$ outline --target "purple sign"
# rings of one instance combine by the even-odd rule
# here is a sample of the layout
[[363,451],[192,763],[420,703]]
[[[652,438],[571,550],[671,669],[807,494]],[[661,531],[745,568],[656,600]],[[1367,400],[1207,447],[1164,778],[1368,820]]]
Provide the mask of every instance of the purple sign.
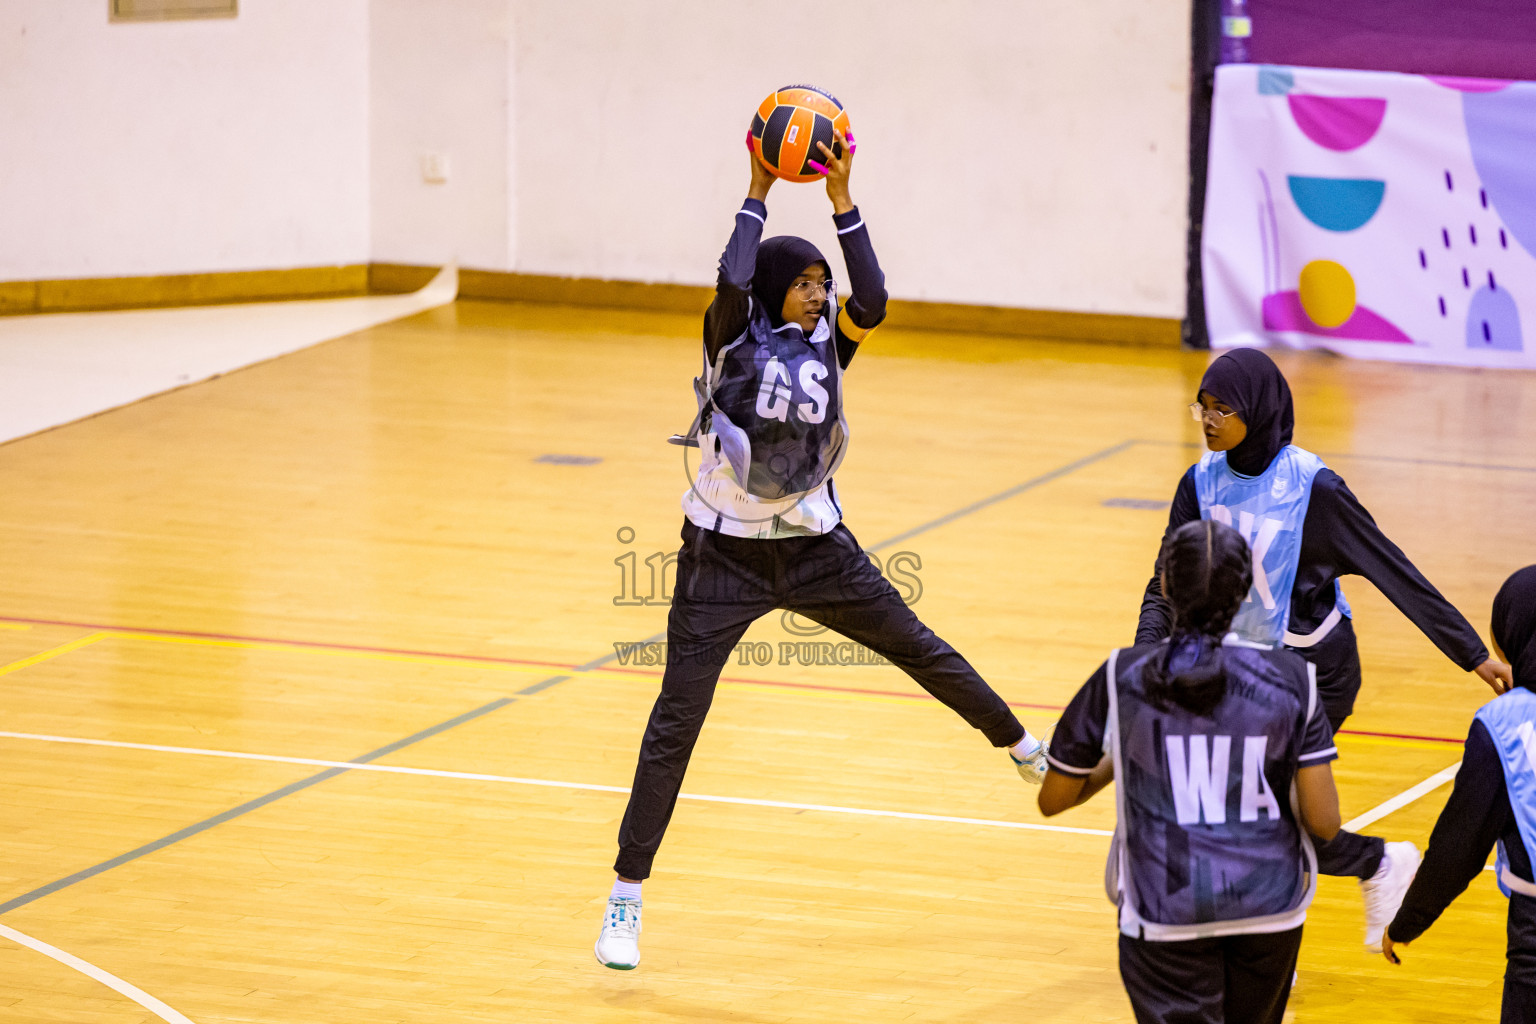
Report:
[[1436,75],[1536,81],[1536,4],[1529,0],[1223,0],[1223,61],[1389,71]]

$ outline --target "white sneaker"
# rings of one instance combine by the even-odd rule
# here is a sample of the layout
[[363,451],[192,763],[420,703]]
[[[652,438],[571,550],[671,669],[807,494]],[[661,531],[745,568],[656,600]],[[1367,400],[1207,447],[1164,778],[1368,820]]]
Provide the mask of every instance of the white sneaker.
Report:
[[1035,785],[1041,785],[1048,771],[1047,755],[1048,749],[1046,743],[1041,739],[1033,752],[1022,760],[1014,756],[1010,748],[1009,753],[1010,758],[1014,763],[1020,776],[1028,783]]
[[632,970],[639,964],[638,936],[641,929],[641,899],[609,897],[600,934],[593,950],[598,961],[607,967],[620,970]]
[[1382,937],[1401,905],[1421,860],[1418,850],[1412,842],[1386,843],[1382,864],[1372,878],[1359,880],[1365,904],[1366,918],[1365,946],[1368,953],[1379,954],[1382,950]]

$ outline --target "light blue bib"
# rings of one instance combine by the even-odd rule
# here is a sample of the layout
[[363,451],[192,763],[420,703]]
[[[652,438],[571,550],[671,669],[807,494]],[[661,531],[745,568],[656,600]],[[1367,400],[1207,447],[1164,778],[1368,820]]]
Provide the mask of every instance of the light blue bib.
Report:
[[[1226,452],[1206,452],[1194,469],[1194,480],[1202,517],[1236,528],[1250,545],[1253,561],[1253,585],[1231,626],[1232,633],[1249,642],[1273,646],[1285,641],[1304,525],[1314,478],[1325,465],[1317,455],[1289,444],[1278,453],[1264,472],[1254,478],[1241,475],[1228,468]],[[1350,614],[1341,590],[1336,590],[1336,607],[1345,615]]]
[[[1487,729],[1500,756],[1511,806],[1528,855],[1536,848],[1536,693],[1522,687],[1517,687],[1483,706],[1475,716]],[[1517,877],[1510,870],[1502,839],[1498,845],[1496,873],[1501,891],[1508,897],[1512,889],[1525,895],[1536,896],[1536,886]]]

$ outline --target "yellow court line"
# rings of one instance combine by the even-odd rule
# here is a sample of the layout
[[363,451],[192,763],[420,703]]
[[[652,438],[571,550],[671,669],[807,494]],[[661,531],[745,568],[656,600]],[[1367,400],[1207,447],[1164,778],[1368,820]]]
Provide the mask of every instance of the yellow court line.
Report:
[[0,622],[0,629],[5,629],[21,631],[26,631],[32,629],[32,625],[28,624],[12,623]]
[[101,634],[118,639],[232,649],[270,650],[294,653],[481,669],[529,675],[568,675],[630,683],[638,679],[650,679],[659,683],[661,675],[639,676],[597,669],[583,670],[575,666],[541,665],[520,665],[476,660],[451,655],[409,654],[341,649],[275,641],[183,637],[118,630]]
[[114,631],[103,635],[121,639],[233,649],[264,650],[398,662],[453,666],[463,668],[474,668],[523,674],[551,675],[576,673],[576,669],[551,666],[528,666],[470,660],[465,658],[446,656],[397,654],[384,652],[347,650],[286,643],[279,641],[247,641],[171,636],[120,631]]
[[6,675],[64,655],[92,644],[109,636],[107,632],[96,632],[56,647],[5,665],[0,667],[0,675]]

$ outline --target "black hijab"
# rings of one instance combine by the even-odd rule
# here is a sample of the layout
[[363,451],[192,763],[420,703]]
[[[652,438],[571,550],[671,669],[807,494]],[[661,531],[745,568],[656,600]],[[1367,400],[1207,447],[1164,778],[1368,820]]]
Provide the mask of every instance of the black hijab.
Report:
[[782,312],[788,288],[798,276],[813,264],[820,263],[830,279],[831,269],[824,257],[812,243],[796,236],[775,236],[762,241],[758,248],[752,284],[752,292],[769,317],[774,328],[784,325]]
[[1256,349],[1240,348],[1226,352],[1209,366],[1200,382],[1200,389],[1231,408],[1240,416],[1247,429],[1246,439],[1227,453],[1229,467],[1242,475],[1255,476],[1263,473],[1283,447],[1292,441],[1294,414],[1290,389],[1280,370],[1265,353]]
[[1493,638],[1511,665],[1515,684],[1536,691],[1536,564],[1516,571],[1502,586],[1493,602],[1492,625]]

